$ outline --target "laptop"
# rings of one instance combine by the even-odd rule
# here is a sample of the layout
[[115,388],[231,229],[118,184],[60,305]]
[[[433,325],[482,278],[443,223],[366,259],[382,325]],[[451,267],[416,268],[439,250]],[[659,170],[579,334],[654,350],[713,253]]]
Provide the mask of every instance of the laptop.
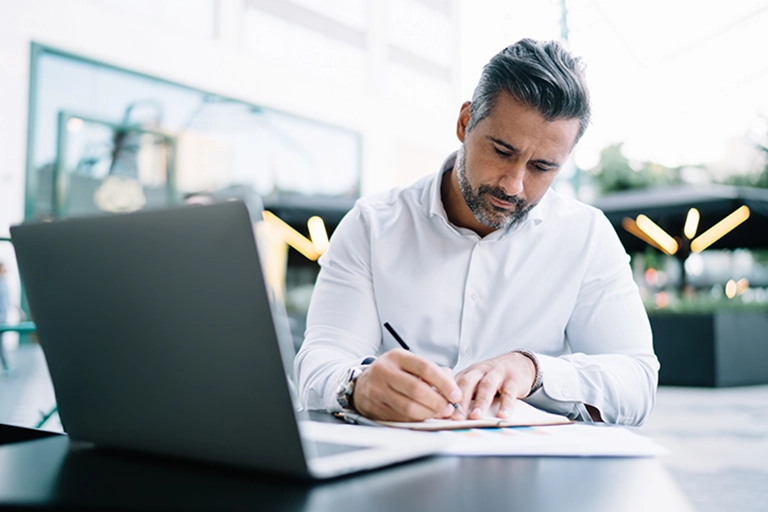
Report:
[[389,429],[309,421],[307,412],[298,410],[290,377],[294,350],[286,313],[270,299],[249,214],[243,202],[234,202],[12,226],[11,234],[32,315],[54,387],[62,426],[72,439],[92,442],[97,447],[127,449],[313,478],[327,478],[433,454],[444,445],[437,436]]

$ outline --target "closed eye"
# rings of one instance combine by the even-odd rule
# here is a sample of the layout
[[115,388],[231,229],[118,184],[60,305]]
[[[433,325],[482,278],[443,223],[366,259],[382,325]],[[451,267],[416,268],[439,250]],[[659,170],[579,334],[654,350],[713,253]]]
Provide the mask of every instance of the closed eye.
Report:
[[[529,164],[538,172],[542,173],[546,173],[554,170],[559,167],[555,164],[544,161],[540,162],[536,161]],[[496,146],[493,146],[494,151],[498,156],[502,158],[507,159],[514,157],[515,153],[506,151]]]

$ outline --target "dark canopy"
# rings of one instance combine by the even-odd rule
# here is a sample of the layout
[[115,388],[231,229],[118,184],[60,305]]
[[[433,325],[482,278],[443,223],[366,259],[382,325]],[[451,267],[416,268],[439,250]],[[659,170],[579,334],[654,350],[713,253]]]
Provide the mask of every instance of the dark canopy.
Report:
[[750,217],[742,224],[709,247],[713,249],[764,249],[768,248],[768,189],[714,185],[705,186],[685,186],[623,192],[609,195],[594,201],[592,205],[604,211],[616,230],[628,253],[643,252],[648,245],[622,228],[622,218],[629,217],[634,219],[640,214],[645,214],[671,235],[677,237],[683,237],[683,227],[689,209],[695,207],[701,214],[697,235],[702,233],[741,206],[746,205],[751,211]]

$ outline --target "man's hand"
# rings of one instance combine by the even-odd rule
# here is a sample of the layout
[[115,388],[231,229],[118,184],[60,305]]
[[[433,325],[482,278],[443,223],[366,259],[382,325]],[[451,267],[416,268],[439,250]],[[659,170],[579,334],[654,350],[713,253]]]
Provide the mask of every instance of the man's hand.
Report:
[[[497,395],[500,397],[497,416],[504,419],[510,415],[517,399],[526,397],[532,388],[536,375],[536,369],[532,361],[527,357],[519,353],[513,352],[491,359],[473,364],[456,375],[456,380],[463,394],[461,405],[468,413],[470,419],[479,419],[483,417]],[[454,419],[459,419],[458,415],[454,415]]]
[[389,351],[376,359],[367,370],[358,377],[354,390],[353,403],[356,410],[366,416],[374,419],[394,421],[421,421],[435,417],[446,418],[451,416],[455,410],[448,401],[458,402],[462,397],[459,387],[449,371],[438,366],[434,363],[405,350],[397,348]]

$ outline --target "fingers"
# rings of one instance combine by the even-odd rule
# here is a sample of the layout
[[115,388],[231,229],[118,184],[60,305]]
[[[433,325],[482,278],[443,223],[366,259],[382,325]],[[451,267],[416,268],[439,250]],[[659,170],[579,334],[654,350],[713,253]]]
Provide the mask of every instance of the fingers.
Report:
[[393,421],[422,421],[426,419],[437,417],[445,417],[453,408],[442,399],[445,405],[438,410],[424,405],[420,402],[415,400],[410,396],[395,391],[388,394],[384,403],[390,410],[391,417]]
[[[459,403],[461,401],[457,401],[451,403],[444,416],[441,416],[442,419],[453,419],[457,420],[462,419],[466,419],[466,415],[464,413],[459,411],[460,407],[462,411],[464,410]],[[451,379],[455,381],[454,375],[452,369],[448,367],[440,367],[440,369],[448,375]],[[453,404],[459,405],[459,408],[453,406]]]
[[[477,386],[484,374],[482,371],[470,368],[458,374],[456,382],[462,393],[462,400],[459,402],[463,410],[469,414],[470,406],[475,394],[475,390]],[[456,415],[454,415],[454,419],[458,419]]]
[[[400,395],[410,400],[431,411],[430,417],[443,414],[449,404],[447,400],[431,386],[421,379],[407,372],[403,372],[395,378],[388,381],[389,387]],[[394,407],[395,403],[389,402]]]
[[366,416],[376,419],[399,421],[418,421],[435,417],[448,417],[454,410],[434,383],[446,388],[444,381],[449,381],[458,392],[458,387],[453,380],[452,376],[446,373],[435,364],[408,352],[397,349],[385,354],[377,359],[358,379],[355,389],[353,400],[355,408]]
[[448,401],[453,402],[458,402],[462,397],[461,390],[452,376],[450,372],[447,372],[432,362],[407,351],[401,350],[390,351],[390,353],[395,352],[394,357],[400,358],[401,369],[417,377],[436,389],[438,393]]
[[497,415],[500,418],[509,418],[511,415],[518,398],[518,391],[516,387],[510,383],[506,383],[505,385],[499,393],[499,409]]
[[[535,369],[530,359],[516,352],[473,364],[457,375],[457,382],[464,396],[461,404],[467,412],[470,419],[480,419],[486,415],[496,396],[500,396],[498,417],[509,417],[518,398],[525,396],[535,375]],[[454,415],[454,419],[459,419]]]
[[449,402],[456,402],[468,413],[468,419],[481,419],[487,414],[496,397],[500,396],[497,417],[509,417],[518,398],[526,395],[535,376],[535,369],[529,358],[516,353],[508,354],[474,364],[452,378],[452,372],[410,352],[399,349],[394,349],[381,356],[358,379],[353,400],[355,407],[364,415],[377,419],[401,421],[419,421],[430,418],[440,417],[464,419],[464,415],[452,407]]
[[503,382],[504,376],[501,372],[491,371],[484,376],[477,385],[475,392],[475,399],[471,411],[468,412],[470,419],[480,419],[484,417],[486,412],[496,396]]

